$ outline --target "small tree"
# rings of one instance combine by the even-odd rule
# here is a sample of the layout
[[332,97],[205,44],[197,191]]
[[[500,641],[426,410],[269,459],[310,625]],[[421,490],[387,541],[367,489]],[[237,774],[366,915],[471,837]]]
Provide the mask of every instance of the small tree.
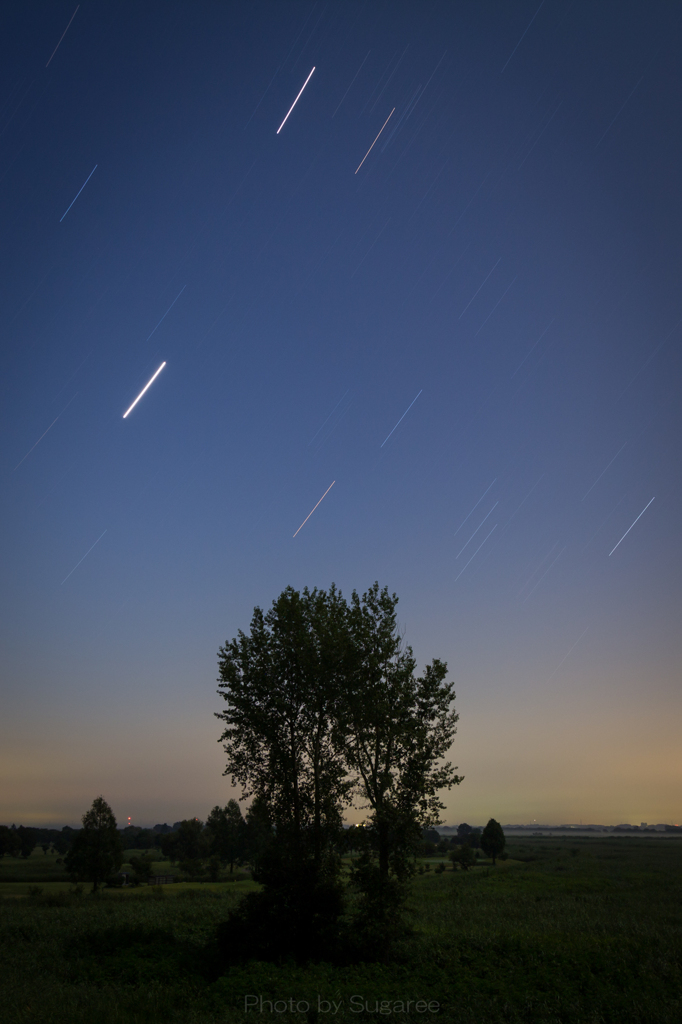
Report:
[[450,859],[453,864],[453,870],[458,864],[464,872],[475,864],[476,857],[472,847],[466,843],[464,845],[456,847],[450,854]]
[[153,866],[153,862],[150,856],[144,854],[141,856],[134,856],[129,859],[134,872],[134,882],[138,884],[141,883],[148,883],[151,876]]
[[216,805],[211,812],[207,820],[207,828],[211,835],[211,852],[217,856],[220,861],[230,865],[230,873],[233,874],[234,864],[240,861],[245,852],[246,826],[237,800],[231,799],[223,809]]
[[178,833],[170,831],[162,836],[159,843],[161,850],[163,856],[167,858],[174,864],[177,860],[177,853]]
[[91,808],[82,818],[83,828],[75,836],[65,859],[66,868],[76,880],[87,880],[93,882],[93,892],[97,891],[99,884],[120,868],[123,860],[123,852],[114,814],[102,796],[94,800]]
[[190,876],[201,875],[204,869],[202,862],[210,855],[210,834],[204,827],[203,822],[196,818],[182,821],[178,830],[174,856],[180,863],[181,869]]
[[496,820],[491,818],[486,825],[480,838],[480,843],[483,850],[486,854],[492,858],[493,866],[496,862],[496,858],[502,854],[506,843],[506,839],[502,827]]
[[62,856],[67,853],[67,852],[70,847],[75,831],[66,826],[65,825],[60,834],[53,841],[53,848],[58,854]]
[[25,859],[29,858],[37,844],[37,839],[34,830],[19,825],[17,832],[20,842],[20,849],[21,857]]

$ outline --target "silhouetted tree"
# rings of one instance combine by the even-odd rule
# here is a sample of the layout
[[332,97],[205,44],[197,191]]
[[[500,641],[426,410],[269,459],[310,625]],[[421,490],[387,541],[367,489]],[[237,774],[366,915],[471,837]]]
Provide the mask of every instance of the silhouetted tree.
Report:
[[440,812],[444,807],[437,793],[462,781],[451,764],[442,761],[454,738],[458,717],[451,706],[454,699],[453,684],[445,681],[448,666],[437,659],[427,666],[423,676],[415,677],[416,663],[410,647],[404,646],[396,622],[397,597],[376,584],[361,598],[353,592],[349,614],[349,639],[352,649],[350,684],[341,707],[345,755],[360,796],[366,800],[370,810],[368,825],[375,837],[381,878],[387,880],[390,872],[404,874],[408,856],[415,848],[423,831],[440,822]]
[[21,850],[21,842],[16,829],[11,829],[6,826],[0,826],[0,858],[5,855],[18,857]]
[[251,865],[254,878],[258,879],[260,863],[266,851],[275,840],[271,818],[266,799],[256,796],[247,812],[245,820],[245,856]]
[[177,859],[177,854],[178,832],[168,832],[161,836],[159,843],[163,856],[168,858],[173,863],[175,863]]
[[130,858],[130,863],[134,873],[134,884],[144,883],[148,883],[153,869],[153,862],[151,856],[144,854],[141,856],[134,856]]
[[445,664],[436,660],[417,679],[412,649],[403,646],[396,624],[397,597],[375,584],[361,599],[355,591],[349,605],[333,585],[329,591],[285,589],[266,614],[255,608],[249,636],[242,632],[219,650],[219,691],[228,708],[217,716],[227,724],[221,737],[227,757],[226,773],[260,812],[252,819],[266,825],[253,876],[265,886],[262,893],[249,895],[221,931],[223,948],[266,949],[301,958],[307,949],[323,957],[339,938],[335,922],[343,907],[338,854],[343,844],[342,811],[356,793],[371,812],[362,829],[362,854],[354,866],[353,882],[359,894],[354,926],[360,949],[382,956],[399,929],[412,857],[424,829],[437,825],[442,807],[437,791],[462,781],[443,759],[455,735],[454,695]]
[[37,844],[37,838],[33,829],[30,829],[20,825],[16,832],[19,839],[20,847],[20,854],[22,858],[27,859],[30,857]]
[[176,835],[174,852],[175,858],[180,864],[181,869],[189,875],[200,875],[203,870],[203,861],[210,855],[211,835],[198,818],[182,820]]
[[235,863],[241,860],[245,853],[246,845],[246,824],[243,818],[240,806],[236,800],[231,799],[223,809],[216,805],[207,818],[207,828],[211,835],[211,852],[216,855],[223,863],[229,864],[232,875]]
[[471,846],[467,843],[455,848],[450,854],[450,859],[454,866],[459,865],[462,869],[466,871],[475,864],[476,858],[475,854]]
[[97,891],[99,884],[120,868],[123,858],[123,852],[114,814],[102,796],[94,800],[91,809],[82,816],[83,828],[75,835],[65,859],[66,868],[76,880],[87,880],[93,882],[93,891]]
[[496,858],[504,851],[506,840],[502,827],[496,820],[491,818],[483,830],[480,839],[480,843],[483,850],[486,854],[492,858],[493,866],[496,862]]
[[249,636],[240,631],[237,637],[219,650],[219,693],[227,703],[227,710],[216,715],[227,724],[221,739],[228,758],[225,773],[243,787],[245,796],[261,797],[266,803],[278,837],[278,848],[290,850],[294,863],[310,862],[316,874],[330,869],[330,855],[342,826],[342,806],[348,801],[350,788],[342,751],[335,739],[347,652],[346,605],[340,593],[332,586],[328,592],[306,589],[301,593],[287,587],[265,615],[259,607],[254,610]]
[[53,848],[58,854],[63,855],[67,852],[76,833],[77,832],[68,826],[64,826],[58,836],[53,841]]

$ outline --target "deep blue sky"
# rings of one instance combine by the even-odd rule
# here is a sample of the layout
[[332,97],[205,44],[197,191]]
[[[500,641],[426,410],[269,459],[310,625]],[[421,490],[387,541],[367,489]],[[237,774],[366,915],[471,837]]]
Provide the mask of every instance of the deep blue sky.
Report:
[[[217,649],[288,584],[364,590],[376,579],[398,593],[401,625],[420,662],[443,657],[455,678],[461,720],[453,758],[467,778],[448,798],[445,820],[673,821],[680,816],[681,484],[681,9],[669,3],[505,2],[116,2],[82,3],[51,60],[76,4],[26,3],[3,7],[1,24],[0,317],[2,344],[2,771],[1,821],[74,822],[101,791],[120,818],[146,824],[198,814],[233,795],[222,773],[215,687]],[[167,366],[128,418],[123,413],[163,360]],[[315,72],[280,134],[277,129],[313,66]],[[333,480],[334,486],[296,538],[294,532]],[[357,175],[355,170],[393,109],[394,113]],[[616,550],[611,550],[653,497],[653,501]]]

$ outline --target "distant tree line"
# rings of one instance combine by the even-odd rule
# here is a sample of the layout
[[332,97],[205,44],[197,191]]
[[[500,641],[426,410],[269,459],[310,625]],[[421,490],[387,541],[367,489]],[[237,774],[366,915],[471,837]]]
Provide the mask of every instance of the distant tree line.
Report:
[[46,855],[51,850],[59,854],[65,854],[69,848],[74,830],[66,826],[61,830],[18,826],[12,825],[11,827],[0,825],[0,857],[9,856],[26,858],[30,857],[36,847],[41,847]]
[[[45,854],[51,852],[62,855],[66,854],[79,830],[66,825],[61,829],[0,825],[0,857],[9,856],[28,858],[36,848],[41,848]],[[156,825],[152,828],[143,828],[136,826],[128,826],[122,829],[118,829],[124,849],[134,849],[149,850],[161,848],[161,839],[164,834],[179,830],[182,823],[178,821],[172,827],[166,824]]]

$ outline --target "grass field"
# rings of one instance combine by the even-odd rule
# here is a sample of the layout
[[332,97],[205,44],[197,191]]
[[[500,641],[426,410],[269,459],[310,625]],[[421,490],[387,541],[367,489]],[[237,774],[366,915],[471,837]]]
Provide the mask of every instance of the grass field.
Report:
[[[253,963],[213,980],[206,973],[206,947],[216,926],[253,882],[211,883],[104,892],[100,897],[68,895],[69,883],[42,882],[42,896],[24,896],[37,875],[20,883],[1,880],[18,869],[17,862],[0,861],[0,971],[2,1019],[10,1024],[144,1024],[231,1024],[247,1020],[284,1019],[288,1022],[378,1020],[534,1024],[677,1024],[682,1018],[682,843],[677,839],[600,838],[528,838],[509,842],[510,859],[494,868],[485,864],[467,872],[428,873],[414,878],[411,935],[391,964],[281,966]],[[50,860],[40,850],[24,866],[37,874],[40,860]],[[244,1013],[245,996],[252,996],[249,1013]]]

